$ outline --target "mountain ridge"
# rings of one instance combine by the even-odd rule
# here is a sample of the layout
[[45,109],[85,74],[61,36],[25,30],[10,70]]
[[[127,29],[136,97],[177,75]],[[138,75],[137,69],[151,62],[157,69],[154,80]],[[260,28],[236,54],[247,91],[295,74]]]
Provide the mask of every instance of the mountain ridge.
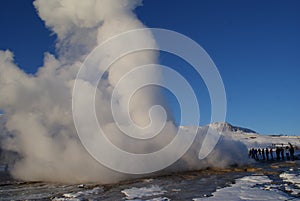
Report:
[[214,122],[205,126],[209,126],[211,128],[218,130],[220,132],[236,132],[251,133],[258,134],[257,132],[251,129],[238,126],[235,126],[227,122]]

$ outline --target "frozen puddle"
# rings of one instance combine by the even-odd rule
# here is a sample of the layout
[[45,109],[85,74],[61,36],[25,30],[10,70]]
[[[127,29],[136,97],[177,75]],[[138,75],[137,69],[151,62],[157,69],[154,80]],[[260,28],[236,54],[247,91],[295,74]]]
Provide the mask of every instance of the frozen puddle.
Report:
[[164,190],[160,187],[156,185],[151,185],[153,186],[147,187],[138,188],[134,187],[129,189],[122,190],[121,192],[126,195],[126,200],[139,200],[141,199],[150,201],[167,201],[171,199],[164,197],[151,198],[151,197],[156,196],[160,196],[166,193],[167,191]]
[[266,176],[247,176],[240,179],[236,180],[236,184],[234,184],[230,187],[219,189],[214,193],[212,197],[204,198],[194,198],[193,201],[207,200],[208,201],[213,200],[211,201],[216,201],[233,200],[231,201],[240,200],[254,201],[261,200],[259,201],[270,200],[290,200],[291,198],[286,194],[276,189],[270,187],[271,180]]

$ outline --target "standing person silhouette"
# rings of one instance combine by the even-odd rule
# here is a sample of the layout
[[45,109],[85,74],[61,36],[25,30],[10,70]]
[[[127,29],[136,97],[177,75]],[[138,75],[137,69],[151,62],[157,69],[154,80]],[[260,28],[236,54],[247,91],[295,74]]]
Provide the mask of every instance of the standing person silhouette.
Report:
[[274,160],[273,152],[273,148],[270,148],[270,152],[271,160]]
[[291,160],[294,160],[295,156],[294,158],[294,147],[293,146],[290,142],[288,143],[290,146],[289,150],[290,154]]
[[280,149],[281,159],[284,160],[284,148],[282,146]]
[[289,146],[286,146],[285,151],[286,156],[286,160],[290,160]]
[[280,148],[278,147],[276,147],[276,156],[277,160],[280,160]]
[[267,147],[265,151],[266,155],[266,159],[269,160],[269,151]]
[[258,150],[258,155],[260,159],[262,158],[261,151],[260,147]]

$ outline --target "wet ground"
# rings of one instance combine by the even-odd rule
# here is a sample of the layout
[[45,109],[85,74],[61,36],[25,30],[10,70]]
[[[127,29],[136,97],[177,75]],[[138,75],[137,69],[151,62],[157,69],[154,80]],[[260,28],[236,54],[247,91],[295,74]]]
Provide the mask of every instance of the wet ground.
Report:
[[234,167],[226,169],[210,169],[198,171],[188,172],[150,178],[141,179],[123,182],[116,184],[106,185],[92,184],[72,185],[52,184],[40,182],[25,182],[13,180],[7,173],[0,172],[0,200],[192,200],[195,198],[203,198],[211,196],[218,189],[230,186],[235,183],[236,179],[248,176],[257,175],[264,175],[273,181],[271,183],[276,190],[281,191],[289,196],[293,200],[300,200],[300,196],[297,190],[300,190],[298,186],[280,177],[281,174],[287,172],[294,175],[300,175],[300,161],[287,161],[287,162],[257,163],[247,167]]

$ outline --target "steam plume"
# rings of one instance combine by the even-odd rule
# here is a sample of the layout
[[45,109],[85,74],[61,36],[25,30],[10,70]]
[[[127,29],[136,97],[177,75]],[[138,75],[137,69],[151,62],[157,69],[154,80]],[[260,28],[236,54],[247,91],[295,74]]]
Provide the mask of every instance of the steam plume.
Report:
[[[45,53],[44,64],[35,75],[29,75],[23,72],[14,62],[13,53],[9,51],[0,51],[0,108],[4,110],[6,121],[5,126],[10,133],[5,139],[1,146],[5,149],[17,152],[22,157],[14,165],[11,172],[16,178],[27,180],[38,180],[69,183],[88,182],[99,182],[104,183],[115,182],[132,177],[132,175],[118,173],[101,165],[89,155],[78,139],[72,117],[72,93],[74,81],[77,73],[85,58],[95,47],[111,37],[129,30],[144,28],[143,24],[137,19],[133,11],[138,6],[142,4],[140,0],[50,0],[35,0],[34,4],[40,17],[45,23],[58,37],[57,45],[58,59],[49,53]],[[122,58],[111,66],[107,78],[101,82],[97,94],[97,114],[109,137],[115,144],[130,152],[141,153],[158,150],[172,139],[176,133],[176,128],[170,120],[166,125],[161,136],[154,138],[150,144],[140,143],[135,146],[131,146],[135,141],[127,137],[119,137],[120,132],[114,122],[110,109],[109,99],[114,88],[122,76],[136,66],[157,62],[157,53],[150,51],[131,54]],[[230,163],[239,161],[243,155],[225,159],[220,163],[215,162],[223,158],[220,151],[226,149],[233,144],[240,149],[244,149],[243,145],[222,138],[216,149],[207,160],[201,162],[197,160],[198,151],[203,137],[200,130],[199,135],[191,149],[183,158],[169,169],[173,171],[197,169],[209,166],[224,166]],[[157,89],[149,87],[135,95],[131,103],[131,115],[136,124],[143,126],[149,125],[148,111],[151,106],[163,102]],[[137,80],[133,80],[127,85],[122,87],[119,92],[120,98],[119,106],[121,114],[126,112],[121,109],[127,107],[126,102],[122,102],[131,86]],[[144,37],[136,39],[135,43],[144,42],[154,46],[155,42],[150,33],[145,33]],[[160,79],[160,72],[153,70],[150,74],[144,75],[136,79],[147,79],[149,76],[156,79]],[[128,45],[126,41],[119,46]],[[115,47],[114,51],[121,47]]]

